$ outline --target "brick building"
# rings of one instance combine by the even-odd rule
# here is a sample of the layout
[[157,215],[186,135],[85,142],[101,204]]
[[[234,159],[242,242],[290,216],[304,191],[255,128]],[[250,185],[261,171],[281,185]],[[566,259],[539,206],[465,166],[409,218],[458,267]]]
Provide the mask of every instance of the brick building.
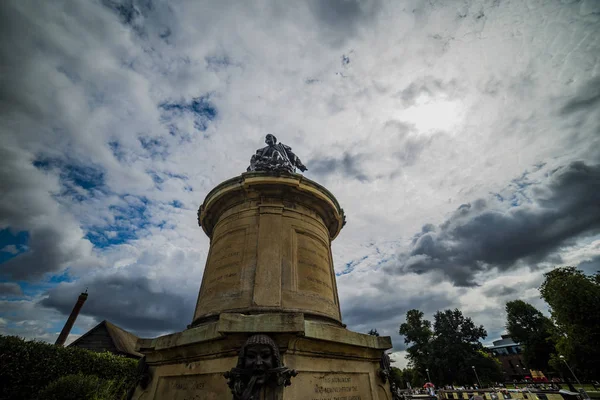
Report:
[[502,364],[502,368],[504,375],[506,381],[520,380],[525,379],[526,376],[531,376],[522,359],[522,350],[520,345],[512,340],[512,338],[508,335],[501,335],[501,339],[493,342],[493,345],[487,348],[490,353],[499,359]]

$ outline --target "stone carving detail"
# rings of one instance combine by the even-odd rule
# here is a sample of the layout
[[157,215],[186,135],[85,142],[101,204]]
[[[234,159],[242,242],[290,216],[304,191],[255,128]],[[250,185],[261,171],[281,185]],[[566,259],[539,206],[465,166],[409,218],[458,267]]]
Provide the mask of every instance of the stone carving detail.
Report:
[[257,334],[249,338],[241,349],[238,360],[237,366],[224,374],[233,395],[234,400],[258,400],[262,388],[274,388],[291,385],[291,378],[297,375],[296,370],[291,370],[282,365],[280,353],[277,345],[269,336],[262,334]]
[[389,356],[387,353],[383,353],[383,354],[380,360],[380,364],[379,375],[383,382],[387,382],[390,376],[391,370],[391,361]]
[[146,362],[146,356],[144,355],[138,362],[136,374],[137,379],[134,385],[130,389],[126,397],[128,400],[132,399],[136,388],[139,385],[143,391],[148,387],[152,379],[152,375],[149,370],[149,366]]
[[255,155],[251,156],[250,165],[247,169],[247,171],[281,171],[293,173],[298,169],[303,172],[307,170],[301,161],[292,151],[290,147],[281,143],[277,143],[277,139],[273,134],[268,134],[265,139],[266,147],[257,150]]

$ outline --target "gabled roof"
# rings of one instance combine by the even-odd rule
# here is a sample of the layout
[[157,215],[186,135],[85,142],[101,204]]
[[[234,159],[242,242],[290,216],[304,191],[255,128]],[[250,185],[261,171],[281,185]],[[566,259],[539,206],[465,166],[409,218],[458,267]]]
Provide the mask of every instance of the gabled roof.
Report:
[[129,332],[106,320],[103,321],[70,344],[69,345],[70,347],[75,345],[91,333],[104,327],[107,331],[112,341],[118,352],[140,358],[144,355],[135,351],[135,348],[138,338],[137,336]]

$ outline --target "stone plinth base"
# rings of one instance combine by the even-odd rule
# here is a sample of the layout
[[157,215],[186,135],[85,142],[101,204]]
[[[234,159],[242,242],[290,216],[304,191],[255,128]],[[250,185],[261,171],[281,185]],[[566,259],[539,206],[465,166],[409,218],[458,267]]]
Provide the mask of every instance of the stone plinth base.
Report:
[[390,337],[377,337],[353,332],[335,325],[305,319],[303,314],[273,314],[247,315],[222,313],[218,320],[182,332],[153,339],[139,339],[138,348],[145,355],[151,379],[145,389],[137,387],[132,399],[207,400],[232,399],[232,395],[223,374],[236,366],[240,349],[248,337],[256,333],[268,334],[279,347],[284,365],[299,374],[291,379],[291,386],[264,393],[260,399],[333,400],[391,400],[389,385],[380,378],[380,360],[385,350],[392,347]]

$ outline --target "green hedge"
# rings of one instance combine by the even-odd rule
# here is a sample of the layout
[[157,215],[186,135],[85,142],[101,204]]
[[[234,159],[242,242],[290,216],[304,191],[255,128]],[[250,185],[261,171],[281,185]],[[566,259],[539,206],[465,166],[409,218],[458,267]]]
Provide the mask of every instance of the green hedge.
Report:
[[[97,386],[109,385],[115,390],[124,390],[133,385],[136,378],[137,361],[109,353],[97,353],[82,349],[58,347],[50,344],[36,341],[26,341],[17,337],[0,335],[0,400],[30,400],[39,398],[39,393],[50,384],[61,378],[71,375],[87,375],[93,377],[77,378],[80,380],[87,379]],[[72,384],[75,378],[63,379],[62,385]]]

